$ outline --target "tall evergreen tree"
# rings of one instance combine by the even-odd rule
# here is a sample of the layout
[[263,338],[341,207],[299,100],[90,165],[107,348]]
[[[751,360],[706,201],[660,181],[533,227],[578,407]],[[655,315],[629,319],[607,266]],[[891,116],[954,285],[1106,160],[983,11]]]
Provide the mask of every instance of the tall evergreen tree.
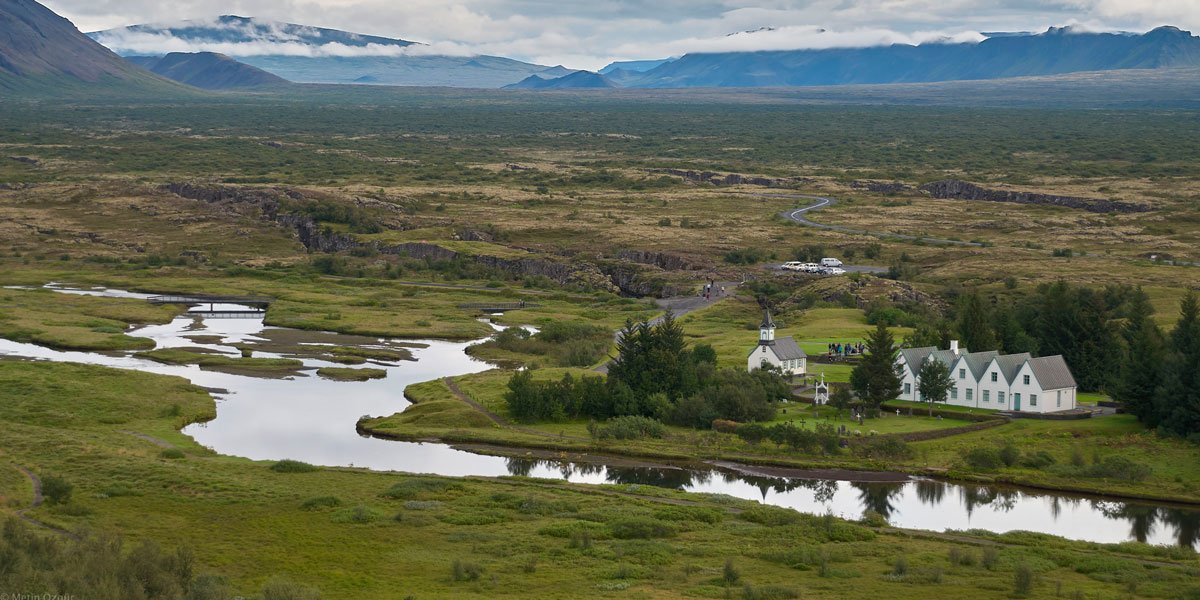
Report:
[[997,348],[996,340],[992,330],[988,306],[976,290],[962,296],[959,301],[957,327],[960,340],[965,347],[974,351],[983,351],[992,350]]
[[1200,441],[1200,305],[1194,292],[1190,292],[1182,299],[1180,317],[1171,336],[1172,355],[1166,366],[1162,385],[1156,399],[1161,428],[1181,436]]
[[1125,348],[1124,357],[1118,375],[1118,379],[1112,390],[1113,397],[1124,405],[1125,409],[1146,424],[1153,422],[1157,425],[1154,400],[1156,391],[1160,384],[1167,353],[1162,332],[1153,320],[1153,309],[1145,292],[1139,287],[1130,298],[1127,321],[1121,332]]
[[851,385],[871,413],[876,415],[880,405],[884,402],[895,399],[899,395],[901,388],[900,370],[896,363],[897,348],[892,332],[881,322],[866,340],[866,354],[850,375]]

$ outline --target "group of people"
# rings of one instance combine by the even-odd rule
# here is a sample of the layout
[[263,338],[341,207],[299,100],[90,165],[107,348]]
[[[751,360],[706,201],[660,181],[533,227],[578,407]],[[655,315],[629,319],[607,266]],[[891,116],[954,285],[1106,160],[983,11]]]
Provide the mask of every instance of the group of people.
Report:
[[706,300],[708,300],[715,296],[720,297],[725,295],[726,291],[725,286],[717,286],[716,281],[711,279],[704,287],[701,294]]
[[858,343],[832,343],[828,344],[828,350],[827,355],[829,358],[840,357],[846,357],[863,354],[865,350],[865,345],[860,342]]

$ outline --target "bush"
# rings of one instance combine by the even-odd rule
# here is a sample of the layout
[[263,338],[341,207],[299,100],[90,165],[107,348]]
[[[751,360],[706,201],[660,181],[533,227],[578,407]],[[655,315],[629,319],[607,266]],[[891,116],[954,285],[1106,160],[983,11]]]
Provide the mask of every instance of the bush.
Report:
[[50,475],[42,479],[42,491],[43,495],[48,502],[53,505],[66,504],[70,502],[74,487],[70,482],[60,476]]
[[289,459],[285,459],[277,462],[270,467],[270,470],[279,473],[307,473],[317,471],[319,467],[299,461]]
[[887,436],[879,436],[871,439],[855,447],[854,452],[856,456],[872,459],[883,459],[902,460],[911,458],[914,454],[911,448],[899,437]]
[[902,556],[897,558],[894,564],[893,569],[891,574],[895,577],[902,577],[908,574],[909,569],[906,557]]
[[163,450],[160,454],[161,458],[176,460],[185,458],[185,455],[183,451],[177,448],[169,448]]
[[677,531],[673,525],[655,519],[643,517],[630,517],[615,521],[609,524],[609,529],[613,537],[619,539],[648,539],[674,537]]
[[740,572],[737,568],[732,558],[727,558],[723,568],[723,579],[727,585],[732,585],[737,583],[741,577]]
[[275,579],[265,585],[262,591],[262,596],[263,600],[320,600],[321,596],[317,590],[285,579]]
[[600,440],[614,438],[620,440],[627,440],[651,438],[660,439],[665,435],[666,431],[662,423],[653,419],[637,416],[624,416],[610,419],[603,424],[589,423],[588,429],[593,438]]
[[712,429],[720,433],[731,434],[736,433],[740,425],[738,422],[722,419],[716,419],[712,421]]
[[333,508],[341,505],[341,502],[339,498],[332,496],[320,496],[305,500],[301,505],[302,510],[317,510],[327,508]]
[[341,510],[333,514],[332,519],[334,523],[362,524],[366,524],[381,520],[385,515],[370,507],[363,505],[353,507]]
[[426,498],[445,495],[446,493],[463,489],[461,484],[454,481],[439,479],[415,478],[405,480],[396,484],[380,495],[389,499],[405,500]]
[[1020,462],[1022,466],[1037,469],[1043,469],[1056,463],[1056,459],[1046,451],[1042,450],[1034,454],[1025,455]]
[[1015,568],[1014,575],[1014,595],[1018,597],[1026,597],[1032,592],[1035,576],[1033,570],[1028,564],[1022,563]]
[[999,450],[999,457],[1001,461],[1007,467],[1011,467],[1017,464],[1017,463],[1020,458],[1020,451],[1011,441],[1007,441]]
[[992,448],[972,448],[964,457],[967,464],[973,468],[980,470],[994,470],[999,468],[1004,462],[999,450]]
[[484,568],[480,565],[456,559],[452,565],[452,570],[451,577],[454,582],[474,581],[478,580],[484,572]]
[[981,566],[988,570],[994,570],[999,560],[999,550],[995,547],[988,546],[983,548],[981,556]]

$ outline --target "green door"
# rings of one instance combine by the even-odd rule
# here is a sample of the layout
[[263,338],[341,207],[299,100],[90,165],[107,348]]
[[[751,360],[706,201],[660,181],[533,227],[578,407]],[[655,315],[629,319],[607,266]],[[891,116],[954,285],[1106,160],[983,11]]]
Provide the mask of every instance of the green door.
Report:
[[1021,395],[1022,394],[1018,393],[1013,394],[1014,398],[1014,406],[1013,411],[1021,411]]

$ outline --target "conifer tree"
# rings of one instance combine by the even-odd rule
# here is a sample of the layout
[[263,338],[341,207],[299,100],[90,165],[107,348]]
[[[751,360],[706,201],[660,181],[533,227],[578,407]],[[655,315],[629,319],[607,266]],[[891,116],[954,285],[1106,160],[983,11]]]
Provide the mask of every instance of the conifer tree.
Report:
[[866,340],[866,353],[862,360],[851,373],[851,385],[871,414],[877,414],[880,405],[884,402],[894,399],[899,395],[901,388],[900,370],[895,362],[898,349],[891,331],[881,322]]
[[1121,332],[1125,347],[1124,355],[1117,381],[1112,390],[1113,398],[1122,403],[1126,410],[1144,423],[1157,425],[1154,400],[1156,391],[1160,385],[1167,353],[1162,332],[1153,320],[1153,309],[1145,292],[1139,287],[1130,299],[1127,321]]

